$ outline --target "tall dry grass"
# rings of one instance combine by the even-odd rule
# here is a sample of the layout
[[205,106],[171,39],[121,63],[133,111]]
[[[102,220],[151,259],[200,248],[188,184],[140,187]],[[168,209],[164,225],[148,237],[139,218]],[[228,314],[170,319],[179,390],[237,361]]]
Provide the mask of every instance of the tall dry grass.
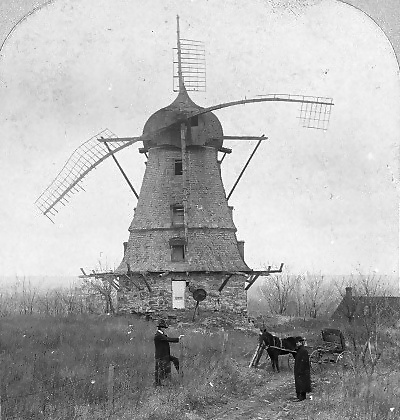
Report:
[[[257,341],[254,334],[239,330],[221,331],[206,331],[195,325],[171,329],[167,332],[172,335],[186,334],[181,344],[171,344],[172,353],[181,358],[183,377],[172,368],[172,380],[163,387],[154,388],[154,323],[125,317],[94,316],[82,315],[59,318],[53,317],[24,316],[2,317],[0,325],[0,386],[3,419],[105,419],[108,415],[107,379],[110,364],[114,366],[114,407],[109,418],[147,420],[187,419],[186,413],[204,413],[210,406],[221,405],[230,400],[244,400],[264,385],[262,377],[247,367]],[[307,419],[399,419],[400,402],[400,334],[396,327],[386,330],[382,340],[384,351],[373,374],[369,375],[360,365],[354,370],[328,366],[314,378],[316,383],[313,400],[303,407]],[[267,321],[279,336],[296,335],[317,336],[321,328],[330,323],[326,320],[283,319]]]
[[[155,323],[121,317],[94,316],[71,316],[62,318],[25,316],[3,317],[1,321],[0,340],[1,351],[0,362],[2,412],[5,418],[69,419],[74,418],[104,418],[108,404],[107,383],[109,366],[114,365],[114,418],[161,419],[171,418],[168,413],[172,412],[177,419],[186,412],[222,402],[231,396],[241,394],[257,385],[247,369],[244,374],[237,361],[244,360],[244,354],[251,352],[254,342],[241,332],[233,333],[227,342],[225,333],[208,333],[193,331],[186,334],[182,344],[171,345],[173,353],[182,359],[183,378],[173,371],[172,380],[168,385],[159,389],[154,389],[154,350],[153,335],[155,331]],[[171,328],[170,335],[179,334]]]

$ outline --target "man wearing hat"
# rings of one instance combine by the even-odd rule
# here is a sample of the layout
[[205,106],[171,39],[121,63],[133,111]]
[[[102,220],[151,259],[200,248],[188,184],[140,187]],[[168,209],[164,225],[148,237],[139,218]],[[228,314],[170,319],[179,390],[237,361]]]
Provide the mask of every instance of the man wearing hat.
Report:
[[164,330],[169,327],[168,326],[165,320],[161,319],[158,323],[156,332],[154,337],[155,349],[155,385],[158,386],[162,384],[161,382],[162,380],[170,378],[171,372],[171,362],[173,363],[177,371],[179,372],[179,359],[175,357],[170,354],[170,342],[177,343],[184,336],[181,335],[177,338],[168,337]]
[[311,391],[311,387],[310,364],[308,352],[304,346],[305,342],[305,339],[301,337],[296,337],[296,346],[297,352],[295,357],[294,372],[296,394],[299,401],[302,401],[306,399],[306,393]]

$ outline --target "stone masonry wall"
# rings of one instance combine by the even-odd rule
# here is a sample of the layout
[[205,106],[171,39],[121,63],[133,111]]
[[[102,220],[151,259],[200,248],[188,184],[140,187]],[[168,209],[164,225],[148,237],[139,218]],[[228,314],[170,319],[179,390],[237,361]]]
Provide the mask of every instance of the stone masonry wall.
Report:
[[[196,302],[193,298],[193,291],[199,288],[206,290],[207,296],[205,300],[200,303],[200,308],[218,311],[238,313],[245,313],[247,310],[247,297],[244,289],[245,277],[237,275],[232,277],[225,286],[221,293],[218,289],[226,276],[220,275],[206,275],[200,274],[188,276],[173,276],[173,280],[185,280],[187,285],[185,293],[185,309],[194,309]],[[152,290],[150,292],[141,276],[136,276],[132,281],[126,284],[132,290],[128,291],[124,288],[118,294],[118,313],[160,313],[172,311],[172,277],[147,276],[146,280]],[[121,280],[122,285],[125,280]]]
[[[174,174],[175,160],[182,157],[180,150],[163,147],[150,150],[146,169],[134,218],[130,227],[130,231],[146,229],[171,229],[171,206],[182,202],[183,197],[182,186],[182,176]],[[190,147],[187,149],[188,169],[187,179],[189,192],[188,213],[188,227],[226,228],[236,231],[226,199],[219,168],[217,161],[217,151],[211,147]]]
[[136,210],[130,228],[130,234],[125,254],[122,262],[116,271],[120,273],[126,273],[129,265],[131,272],[196,271],[239,271],[248,269],[241,256],[237,245],[236,230],[232,217],[232,212],[227,202],[217,159],[217,151],[211,147],[191,146],[188,150],[188,183],[189,197],[187,217],[188,230],[185,262],[171,262],[170,239],[184,236],[183,226],[174,225],[172,219],[172,205],[182,204],[182,176],[174,174],[174,161],[182,157],[180,150],[167,147],[152,148],[149,152],[149,158]]

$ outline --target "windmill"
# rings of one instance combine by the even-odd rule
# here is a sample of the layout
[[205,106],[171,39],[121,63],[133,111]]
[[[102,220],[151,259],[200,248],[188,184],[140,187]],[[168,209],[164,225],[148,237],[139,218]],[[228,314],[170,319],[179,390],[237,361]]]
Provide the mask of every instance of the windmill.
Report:
[[[55,179],[36,201],[38,209],[51,220],[58,212],[61,205],[66,205],[71,195],[81,189],[81,182],[86,175],[108,157],[112,157],[138,200],[132,222],[129,228],[129,240],[125,242],[123,260],[114,272],[88,274],[82,269],[83,277],[95,277],[109,280],[120,292],[130,290],[130,294],[121,295],[121,305],[139,311],[186,307],[187,297],[196,290],[205,290],[209,307],[225,305],[239,309],[247,306],[243,286],[248,290],[258,277],[282,271],[283,263],[279,268],[256,271],[249,268],[244,260],[244,243],[237,240],[231,207],[228,202],[251,160],[265,136],[224,136],[222,125],[213,111],[238,105],[262,102],[283,102],[300,104],[300,120],[304,127],[327,130],[333,102],[330,98],[308,96],[271,94],[222,103],[205,108],[197,105],[189,96],[188,91],[202,91],[206,89],[205,50],[202,42],[181,38],[177,15],[177,44],[174,50],[174,66],[173,89],[178,92],[176,99],[168,106],[156,111],[146,122],[141,136],[120,138],[107,129],[88,140],[76,149]],[[230,140],[258,140],[255,147],[228,195],[226,195],[221,176],[221,165],[226,155],[233,151],[223,145]],[[140,195],[136,192],[115,156],[117,152],[138,142],[144,142],[139,150],[147,159]],[[239,294],[243,302],[238,302]]]

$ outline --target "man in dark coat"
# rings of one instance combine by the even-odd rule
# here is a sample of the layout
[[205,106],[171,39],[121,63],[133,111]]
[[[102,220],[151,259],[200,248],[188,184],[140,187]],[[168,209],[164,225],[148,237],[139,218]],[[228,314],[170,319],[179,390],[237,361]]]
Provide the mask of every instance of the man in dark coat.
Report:
[[306,399],[306,393],[311,391],[311,386],[310,365],[309,356],[308,352],[304,346],[305,339],[301,337],[296,337],[296,346],[297,352],[295,358],[294,371],[295,383],[295,387],[298,400],[301,401]]
[[177,371],[179,372],[179,359],[175,357],[170,354],[170,342],[176,343],[179,342],[183,335],[181,335],[177,338],[168,337],[164,330],[169,327],[168,326],[165,320],[162,319],[158,322],[157,331],[154,337],[155,349],[155,386],[158,386],[162,384],[162,380],[170,378],[171,372],[171,362],[173,363]]

